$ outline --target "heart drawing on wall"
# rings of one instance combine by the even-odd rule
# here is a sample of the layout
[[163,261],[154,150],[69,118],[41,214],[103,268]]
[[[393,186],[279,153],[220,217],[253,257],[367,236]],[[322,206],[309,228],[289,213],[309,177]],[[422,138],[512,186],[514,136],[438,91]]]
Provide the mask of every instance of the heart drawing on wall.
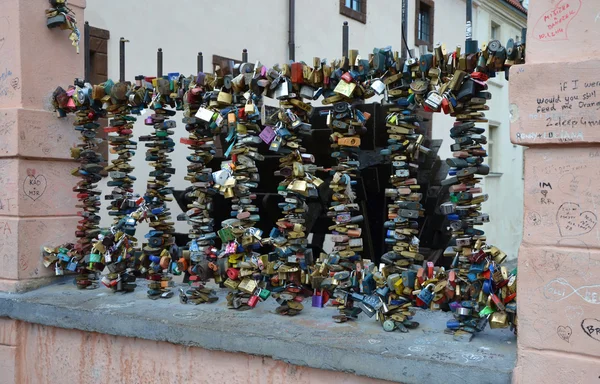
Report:
[[44,193],[46,189],[47,185],[47,181],[44,175],[36,175],[35,169],[27,169],[27,176],[24,180],[23,185],[23,191],[25,195],[35,201],[41,197]]
[[600,341],[600,320],[593,318],[587,318],[582,321],[581,326],[586,335],[593,339],[597,341]]
[[581,208],[579,204],[570,202],[566,202],[561,205],[558,210],[556,216],[556,221],[559,231],[561,237],[578,236],[588,233],[594,229],[597,224],[597,218],[596,214],[590,211],[581,211]]
[[543,41],[553,41],[568,40],[568,26],[578,13],[581,7],[581,0],[563,0],[559,2],[552,8],[543,13],[538,20],[533,30],[533,37],[538,40]]
[[567,326],[559,326],[557,329],[557,333],[559,337],[563,340],[567,342],[569,342],[570,336],[572,335],[572,331],[571,327]]

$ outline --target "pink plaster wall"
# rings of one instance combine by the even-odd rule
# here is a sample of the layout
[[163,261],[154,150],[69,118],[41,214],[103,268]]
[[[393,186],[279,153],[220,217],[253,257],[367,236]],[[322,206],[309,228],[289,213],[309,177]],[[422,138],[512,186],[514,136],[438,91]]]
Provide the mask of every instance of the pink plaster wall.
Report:
[[598,224],[600,201],[600,118],[600,83],[596,83],[600,60],[600,52],[597,42],[600,35],[600,2],[591,0],[537,0],[530,2],[528,29],[527,64],[511,68],[510,94],[511,102],[511,139],[513,143],[529,146],[525,153],[524,220],[523,239],[519,254],[518,305],[519,327],[517,367],[513,375],[515,383],[600,383],[600,228]]
[[[79,141],[72,125],[73,119],[57,120],[50,104],[50,97],[56,86],[72,84],[75,77],[83,77],[83,54],[77,55],[68,38],[69,32],[57,29],[49,30],[46,26],[45,10],[49,5],[48,0],[0,0],[0,105],[0,290],[13,291],[34,287],[46,281],[52,272],[45,269],[41,264],[41,246],[58,244],[73,240],[77,217],[75,194],[71,189],[78,179],[70,175],[71,170],[77,167],[77,163],[70,160],[70,148]],[[83,14],[84,0],[69,1],[82,29],[84,19]]]
[[[269,358],[236,353],[229,353],[157,342],[56,328],[0,319],[0,384],[25,383],[33,384],[76,383],[141,383],[145,384],[160,383],[182,383],[275,384],[286,383],[309,384],[331,383],[350,384],[384,384],[390,382],[361,377],[350,374],[296,366]],[[15,362],[12,366],[5,362]]]
[[600,57],[600,46],[596,43],[600,38],[600,30],[598,22],[600,22],[600,3],[596,0],[530,0],[529,4],[527,42],[527,63],[570,62],[583,61]]

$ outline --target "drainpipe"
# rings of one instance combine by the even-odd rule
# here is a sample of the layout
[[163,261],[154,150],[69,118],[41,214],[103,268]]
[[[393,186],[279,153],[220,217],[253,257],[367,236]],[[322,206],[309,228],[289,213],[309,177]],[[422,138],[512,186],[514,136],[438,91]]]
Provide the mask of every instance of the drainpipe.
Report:
[[408,31],[407,30],[408,19],[407,0],[402,0],[402,44],[403,48],[401,52],[401,57],[405,59],[406,59],[409,48],[408,48],[406,40]]
[[289,61],[295,61],[295,0],[288,0],[289,6],[288,12],[289,20],[289,28],[288,43]]

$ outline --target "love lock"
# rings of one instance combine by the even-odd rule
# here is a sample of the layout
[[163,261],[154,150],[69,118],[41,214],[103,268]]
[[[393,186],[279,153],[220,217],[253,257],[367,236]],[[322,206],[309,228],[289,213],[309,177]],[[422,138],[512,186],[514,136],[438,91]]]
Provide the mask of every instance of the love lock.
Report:
[[417,297],[426,305],[424,306],[429,306],[434,297],[433,288],[436,286],[433,284],[428,284],[425,288],[421,290]]

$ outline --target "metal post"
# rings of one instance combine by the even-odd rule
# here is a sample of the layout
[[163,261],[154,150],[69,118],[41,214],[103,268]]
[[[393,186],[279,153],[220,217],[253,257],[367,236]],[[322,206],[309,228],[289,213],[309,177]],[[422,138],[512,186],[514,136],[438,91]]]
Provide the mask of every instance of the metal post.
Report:
[[408,58],[407,57],[408,51],[409,49],[407,45],[406,37],[408,32],[408,21],[407,4],[407,0],[402,0],[402,44],[401,57],[404,59]]
[[342,31],[342,56],[344,57],[348,57],[349,45],[349,29],[348,22],[344,20]]
[[119,58],[120,68],[120,74],[119,76],[120,82],[125,82],[125,43],[129,41],[122,37],[120,39],[120,54]]
[[84,50],[85,48],[84,55],[84,81],[89,82],[91,78],[91,60],[90,37],[90,29],[89,22],[86,21],[84,25]]
[[466,0],[466,33],[465,50],[465,54],[472,54],[478,52],[478,44],[477,40],[473,40],[472,10],[472,0]]
[[289,25],[288,46],[289,60],[293,62],[295,59],[295,0],[289,0],[289,8],[288,12],[289,16]]
[[197,71],[200,72],[198,73],[203,72],[203,56],[202,52],[199,52],[197,58]]
[[242,52],[242,61],[243,63],[247,63],[248,61],[248,53],[247,49],[244,48]]
[[158,52],[156,52],[156,77],[162,77],[162,48],[158,48]]

